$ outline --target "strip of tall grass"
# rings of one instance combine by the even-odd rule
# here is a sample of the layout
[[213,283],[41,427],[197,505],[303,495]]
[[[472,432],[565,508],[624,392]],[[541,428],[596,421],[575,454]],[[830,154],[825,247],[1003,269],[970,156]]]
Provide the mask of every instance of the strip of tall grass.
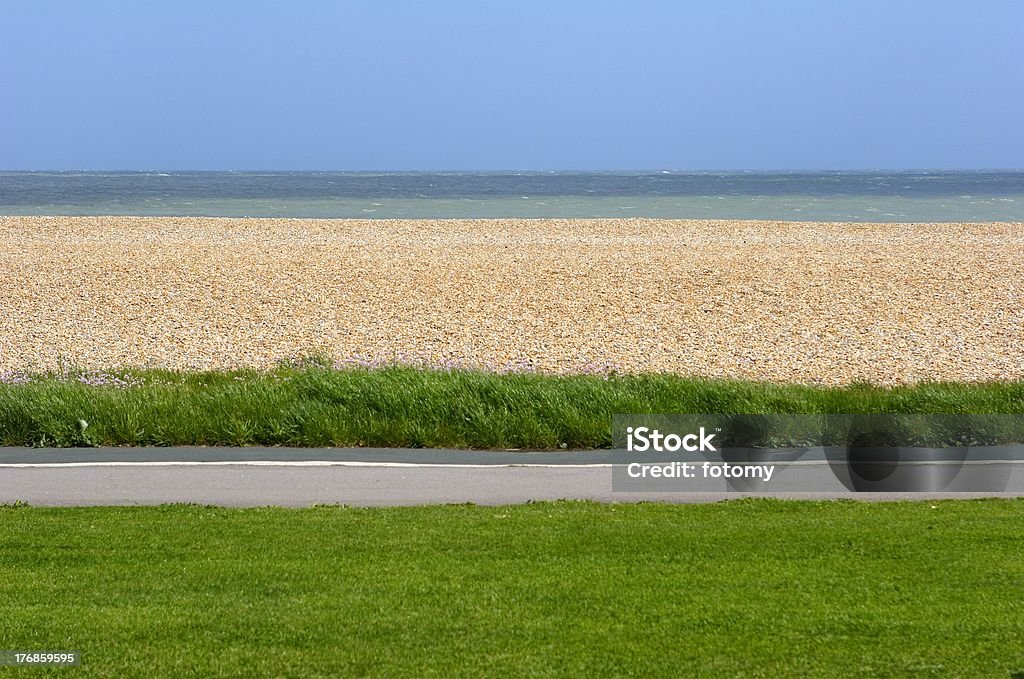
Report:
[[669,375],[590,375],[568,376],[394,367],[340,370],[314,364],[299,364],[263,371],[179,373],[159,370],[122,372],[117,376],[92,374],[75,380],[55,375],[26,377],[15,384],[0,384],[0,444],[39,446],[245,445],[318,446],[444,447],[491,449],[542,449],[606,447],[611,445],[611,415],[619,413],[1024,413],[1024,383],[968,384],[938,383],[888,389],[863,385],[829,388],[686,378]]

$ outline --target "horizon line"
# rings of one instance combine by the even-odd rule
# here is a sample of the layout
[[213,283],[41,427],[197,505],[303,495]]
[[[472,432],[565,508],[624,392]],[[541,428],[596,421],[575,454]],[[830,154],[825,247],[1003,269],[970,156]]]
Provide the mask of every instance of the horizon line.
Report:
[[293,173],[372,174],[467,174],[562,173],[592,174],[605,173],[650,173],[673,174],[728,173],[800,173],[863,172],[1024,172],[1024,167],[902,167],[790,168],[674,168],[656,167],[652,168],[606,168],[598,169],[558,168],[440,169],[328,169],[321,168],[287,169],[252,168],[246,169],[203,168],[70,168],[0,169],[0,173],[212,173],[264,173],[268,174]]

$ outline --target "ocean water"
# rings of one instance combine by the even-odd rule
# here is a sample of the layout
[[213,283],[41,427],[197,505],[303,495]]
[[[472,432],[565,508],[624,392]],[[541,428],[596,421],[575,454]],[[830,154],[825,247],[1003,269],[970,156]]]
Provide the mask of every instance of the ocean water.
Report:
[[132,215],[360,218],[634,217],[894,222],[1024,221],[1024,171],[780,172],[433,172],[370,173],[366,172],[0,172],[0,215]]

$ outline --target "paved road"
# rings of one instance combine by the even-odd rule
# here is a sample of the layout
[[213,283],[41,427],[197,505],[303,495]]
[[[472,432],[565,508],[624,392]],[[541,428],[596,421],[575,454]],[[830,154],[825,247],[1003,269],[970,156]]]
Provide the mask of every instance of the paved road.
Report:
[[[0,503],[24,501],[34,505],[78,505],[153,504],[177,502],[241,506],[335,504],[370,506],[448,503],[509,504],[534,500],[583,499],[612,502],[656,501],[707,502],[745,496],[722,480],[687,486],[685,491],[653,492],[613,490],[613,468],[622,472],[622,465],[612,465],[609,450],[547,453],[425,450],[238,448],[44,449],[0,448]],[[846,497],[875,500],[1024,495],[1024,461],[1001,461],[998,476],[1015,479],[1001,488],[979,492],[879,493],[852,493],[840,485],[824,460],[811,460],[788,469],[775,482],[775,490],[758,495],[814,499]]]

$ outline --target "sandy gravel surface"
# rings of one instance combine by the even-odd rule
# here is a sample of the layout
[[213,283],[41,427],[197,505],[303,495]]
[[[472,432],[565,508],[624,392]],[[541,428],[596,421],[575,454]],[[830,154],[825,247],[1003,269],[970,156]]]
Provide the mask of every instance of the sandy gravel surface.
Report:
[[888,384],[935,380],[1024,379],[1024,224],[857,224],[646,220],[524,220],[390,221],[101,217],[97,218],[0,217],[0,370],[128,367],[217,368],[270,365],[283,358],[316,351],[339,359],[450,362],[496,368],[524,364],[555,371],[617,369],[832,384],[866,381]]

